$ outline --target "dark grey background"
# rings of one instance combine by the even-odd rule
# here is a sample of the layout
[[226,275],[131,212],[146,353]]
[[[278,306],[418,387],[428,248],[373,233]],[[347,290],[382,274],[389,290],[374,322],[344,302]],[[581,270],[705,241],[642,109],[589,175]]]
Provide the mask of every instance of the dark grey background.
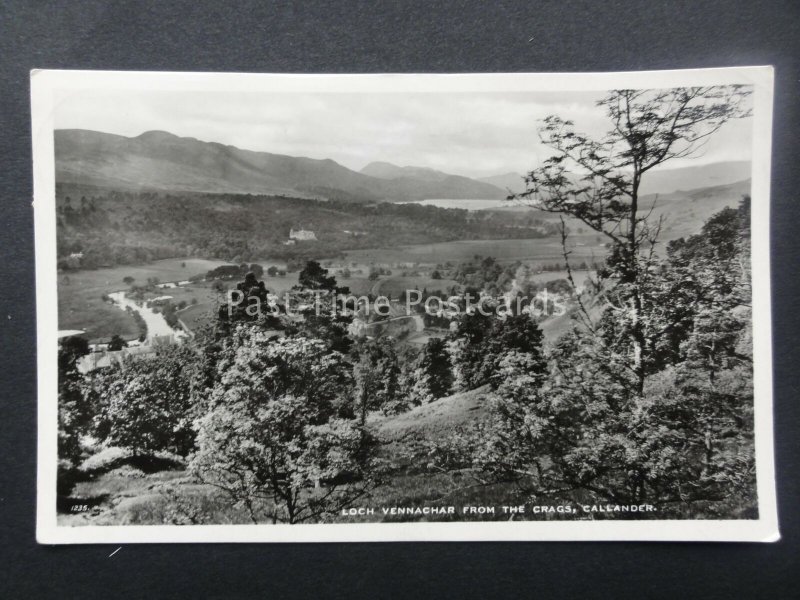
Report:
[[[0,0],[0,187],[3,205],[0,227],[0,334],[2,338],[0,437],[0,545],[0,596],[8,598],[217,597],[444,597],[615,596],[682,598],[795,597],[798,563],[798,392],[798,321],[795,311],[800,291],[798,175],[798,59],[800,55],[800,3],[793,1],[651,0],[388,2],[373,1],[241,2],[228,1],[56,2]],[[575,543],[248,545],[128,545],[109,558],[115,546],[41,547],[34,542],[36,425],[34,274],[28,72],[33,68],[271,72],[410,72],[593,71],[773,64],[776,68],[775,122],[772,191],[772,242],[776,448],[782,542],[770,544]]]

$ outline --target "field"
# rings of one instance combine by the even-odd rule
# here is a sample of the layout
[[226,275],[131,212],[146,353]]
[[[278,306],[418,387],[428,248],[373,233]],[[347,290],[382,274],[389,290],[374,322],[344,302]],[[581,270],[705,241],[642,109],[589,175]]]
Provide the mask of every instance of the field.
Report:
[[[476,255],[491,256],[502,262],[512,262],[518,260],[528,263],[540,262],[544,263],[563,262],[562,248],[559,235],[547,238],[533,239],[512,239],[456,241],[366,250],[355,250],[346,252],[347,259],[365,263],[386,264],[415,262],[421,264],[431,265],[469,260]],[[660,238],[663,244],[670,240],[694,234],[710,216],[725,207],[736,207],[742,196],[750,193],[750,180],[724,185],[660,195],[649,195],[642,198],[642,209],[645,213],[653,207],[652,220],[665,217]],[[583,260],[598,260],[605,256],[607,251],[604,245],[606,241],[576,219],[568,219],[570,260],[579,262]],[[546,213],[539,213],[544,220],[553,221],[559,217]],[[517,208],[507,208],[504,210],[529,210]]]
[[[156,277],[162,282],[181,281],[227,263],[222,261],[187,258],[163,260],[144,265],[131,265],[91,270],[83,270],[60,273],[58,277],[58,296],[59,330],[76,329],[85,330],[89,341],[106,340],[116,333],[129,340],[138,336],[138,329],[132,317],[123,311],[102,299],[103,294],[126,289],[123,279],[129,276],[134,278],[134,283],[146,283],[148,278]],[[165,291],[165,295],[177,295],[178,288]]]
[[407,277],[397,276],[393,276],[380,280],[375,287],[378,295],[383,295],[392,298],[398,298],[403,291],[416,289],[421,291],[426,289],[430,292],[439,291],[446,291],[453,286],[458,284],[455,280],[449,279],[433,279],[429,277],[421,276],[411,276]]
[[[65,272],[60,274],[58,287],[59,329],[84,329],[90,342],[106,341],[115,333],[126,339],[135,339],[139,334],[136,324],[130,315],[102,299],[103,294],[126,289],[123,278],[132,277],[135,283],[146,283],[148,279],[157,278],[161,283],[184,281],[228,262],[188,258],[156,261],[150,264]],[[342,277],[343,264],[338,261],[326,261],[331,273],[336,276],[338,285],[348,287],[353,295],[385,295],[396,298],[405,290],[446,291],[457,283],[450,279],[434,279],[425,274],[414,276],[390,275],[371,280],[366,277],[371,264],[384,264],[396,272],[411,261],[424,263],[428,253],[439,258],[440,262],[466,260],[476,254],[497,252],[503,260],[533,260],[534,255],[543,262],[556,261],[560,251],[552,240],[500,240],[492,241],[458,242],[408,247],[394,251],[378,250],[372,252],[372,262],[348,260],[348,268],[353,276]],[[206,322],[224,295],[212,288],[212,282],[198,282],[159,290],[153,295],[170,296],[174,305],[185,301],[186,307],[178,312],[178,316],[191,331]],[[280,296],[298,283],[298,272],[274,277],[264,275],[264,282],[269,291]],[[547,281],[566,277],[566,272],[540,272],[533,277],[539,281]],[[587,275],[583,272],[574,271],[579,286]],[[582,256],[578,251],[593,248],[589,246],[577,246],[575,258]],[[234,282],[223,281],[223,287],[230,288]],[[264,267],[274,263],[268,261],[259,261]]]
[[[474,240],[445,242],[441,243],[350,251],[346,253],[347,259],[360,262],[372,262],[376,264],[415,263],[430,265],[442,264],[449,261],[456,263],[472,259],[476,255],[493,257],[502,262],[520,261],[529,263],[538,261],[549,263],[563,261],[560,239],[556,238],[532,239]],[[607,251],[595,235],[577,234],[570,239],[576,244],[572,247],[571,260],[589,260],[602,257]]]
[[[136,324],[130,315],[102,299],[103,294],[126,289],[123,278],[132,277],[135,285],[156,277],[161,283],[184,281],[224,264],[232,264],[223,261],[188,258],[157,261],[149,264],[64,272],[59,274],[58,291],[59,329],[84,329],[90,342],[106,341],[115,333],[126,339],[134,339],[140,334]],[[496,256],[503,261],[520,260],[535,263],[537,258],[544,263],[558,261],[561,246],[552,240],[507,240],[456,242],[406,247],[394,250],[376,250],[358,260],[352,255],[347,262],[351,277],[342,277],[343,264],[339,261],[326,261],[331,273],[336,276],[338,285],[348,287],[353,295],[387,295],[396,299],[403,290],[446,291],[457,283],[450,279],[433,279],[426,274],[404,277],[399,275],[381,276],[376,281],[366,278],[371,264],[387,265],[396,273],[408,262],[432,265],[437,263],[470,259],[476,254]],[[214,289],[209,281],[158,290],[156,295],[171,296],[174,304],[185,302],[186,308],[178,312],[178,316],[191,331],[205,323],[220,301],[224,301],[224,295]],[[298,283],[298,272],[272,277],[265,274],[263,278],[268,291],[280,296]],[[572,260],[604,250],[597,246],[576,246]],[[546,281],[567,277],[565,272],[544,272],[534,275],[535,280]],[[581,284],[587,274],[575,270],[576,283]],[[235,282],[223,281],[223,286],[228,289]],[[266,267],[274,263],[268,260],[258,262]]]
[[[561,279],[568,279],[569,273],[565,270],[559,271],[548,271],[531,275],[530,279],[539,283],[544,283]],[[571,274],[576,286],[581,287],[594,273],[593,271],[579,270],[573,269]]]

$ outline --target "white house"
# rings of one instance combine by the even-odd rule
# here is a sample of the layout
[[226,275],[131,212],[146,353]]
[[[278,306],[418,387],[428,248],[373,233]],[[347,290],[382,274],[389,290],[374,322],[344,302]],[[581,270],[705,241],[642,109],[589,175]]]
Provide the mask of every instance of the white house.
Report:
[[292,228],[289,235],[290,240],[303,241],[316,241],[317,237],[313,231],[309,230],[300,229],[296,230]]

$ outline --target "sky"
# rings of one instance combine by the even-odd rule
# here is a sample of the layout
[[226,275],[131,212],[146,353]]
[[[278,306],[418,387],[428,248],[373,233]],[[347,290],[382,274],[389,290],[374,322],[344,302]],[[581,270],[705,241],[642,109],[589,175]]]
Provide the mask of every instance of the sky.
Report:
[[[574,121],[577,130],[597,136],[606,130],[608,122],[602,109],[594,104],[602,95],[595,92],[435,93],[395,93],[373,94],[326,93],[243,93],[213,92],[80,90],[60,98],[55,111],[55,127],[88,129],[132,137],[150,130],[163,130],[177,135],[236,146],[243,149],[322,159],[329,158],[356,171],[373,161],[428,167],[473,178],[510,172],[524,173],[534,168],[551,152],[539,143],[537,128],[540,120],[551,113]],[[670,163],[671,168],[733,160],[751,160],[752,118],[731,121],[712,137],[699,156]]]

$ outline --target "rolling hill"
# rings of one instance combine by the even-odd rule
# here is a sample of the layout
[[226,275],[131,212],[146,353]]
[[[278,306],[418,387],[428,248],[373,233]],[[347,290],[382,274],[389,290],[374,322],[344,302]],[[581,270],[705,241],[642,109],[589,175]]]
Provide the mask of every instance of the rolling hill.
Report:
[[[687,191],[736,183],[749,178],[752,164],[748,161],[728,161],[688,167],[654,170],[648,173],[643,181],[640,193],[644,195],[653,194],[667,194],[680,191]],[[524,175],[516,172],[510,172],[505,174],[476,178],[476,180],[516,193],[525,191]]]
[[430,177],[415,171],[406,172],[400,177],[389,179],[353,171],[329,159],[315,159],[244,150],[231,146],[184,137],[161,131],[150,131],[133,138],[87,130],[65,129],[55,131],[56,181],[61,184],[73,184],[120,191],[202,192],[248,194],[266,194],[366,202],[383,201],[406,201],[433,198],[464,199],[505,197],[505,191],[488,184],[457,176]]
[[511,172],[507,173],[486,177],[477,178],[477,180],[486,183],[496,186],[504,190],[510,191],[514,193],[520,193],[525,191],[525,187],[524,175],[516,172]]

